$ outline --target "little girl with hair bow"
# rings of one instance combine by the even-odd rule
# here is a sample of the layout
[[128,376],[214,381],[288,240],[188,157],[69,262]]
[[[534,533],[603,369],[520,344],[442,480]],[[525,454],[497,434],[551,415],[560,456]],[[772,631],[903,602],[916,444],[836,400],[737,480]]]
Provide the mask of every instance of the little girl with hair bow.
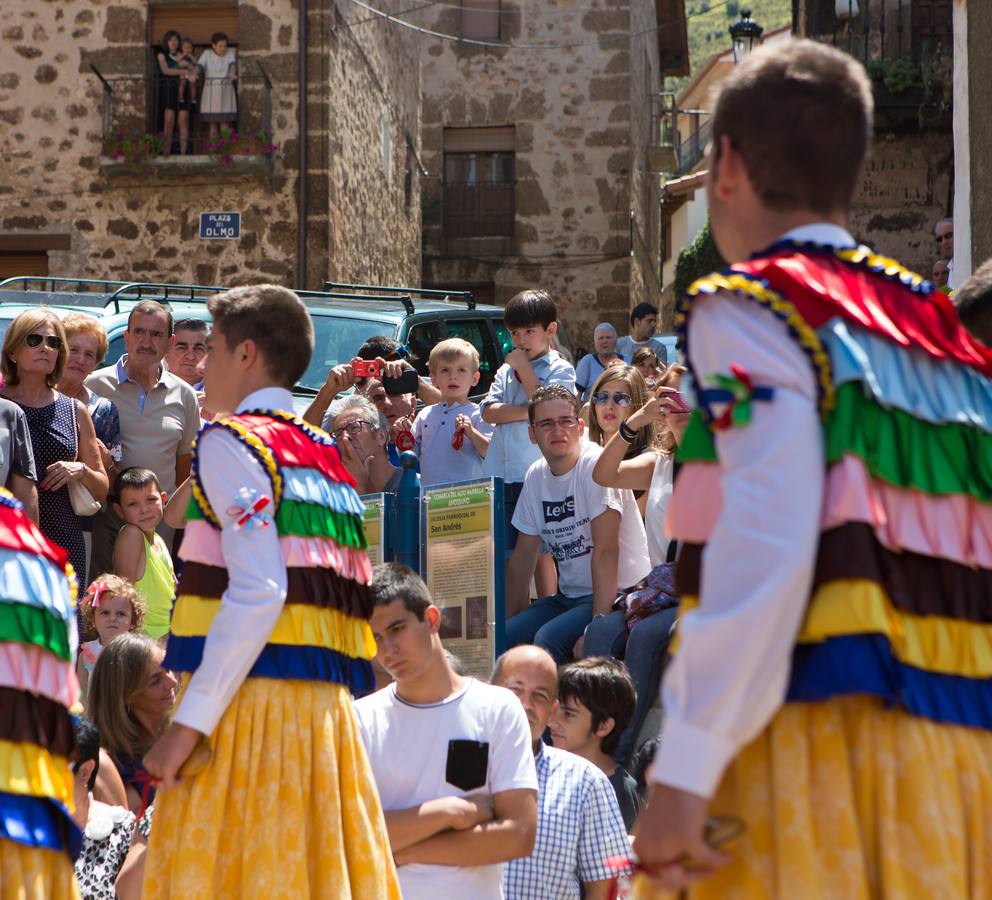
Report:
[[77,665],[77,673],[82,691],[85,696],[89,676],[101,651],[108,643],[121,634],[140,631],[145,615],[145,604],[132,583],[126,579],[113,574],[103,574],[91,583],[80,603],[84,633],[97,632],[97,638],[80,644]]

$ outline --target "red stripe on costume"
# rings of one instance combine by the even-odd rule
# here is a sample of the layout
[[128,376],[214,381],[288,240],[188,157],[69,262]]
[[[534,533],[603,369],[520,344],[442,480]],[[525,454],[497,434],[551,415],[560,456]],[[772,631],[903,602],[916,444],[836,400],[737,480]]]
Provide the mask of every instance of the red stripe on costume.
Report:
[[815,329],[837,314],[904,347],[916,346],[938,360],[953,360],[992,377],[992,352],[971,337],[960,323],[950,297],[939,291],[914,290],[869,268],[867,263],[844,260],[828,252],[809,252],[790,247],[772,255],[732,266],[733,271],[765,280],[771,288],[793,303],[800,315]]
[[344,466],[337,448],[327,435],[327,443],[323,443],[312,436],[318,434],[317,430],[309,429],[290,419],[279,419],[261,415],[243,414],[232,418],[252,430],[265,445],[270,448],[281,466],[314,468],[333,481],[355,486],[354,479]]
[[65,569],[68,559],[66,552],[58,545],[50,541],[25,514],[5,506],[0,506],[0,547],[30,554],[43,556],[61,569]]

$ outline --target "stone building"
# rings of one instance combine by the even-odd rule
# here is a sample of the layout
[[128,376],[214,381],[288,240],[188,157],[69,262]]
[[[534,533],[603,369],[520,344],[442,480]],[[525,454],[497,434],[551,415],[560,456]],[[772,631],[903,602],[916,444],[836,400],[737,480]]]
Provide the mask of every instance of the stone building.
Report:
[[684,0],[468,0],[434,6],[415,21],[425,29],[464,40],[425,36],[423,48],[423,161],[429,173],[423,185],[424,284],[473,290],[480,300],[502,304],[522,288],[546,286],[558,300],[573,346],[591,347],[592,327],[600,320],[612,321],[625,334],[629,308],[645,299],[657,302],[660,292],[659,178],[649,165],[649,149],[659,142],[659,97],[663,76],[689,73]]
[[[346,0],[60,0],[2,4],[0,17],[0,274],[38,273],[112,279],[231,284],[267,280],[318,289],[324,280],[420,282],[420,41],[416,35],[370,17]],[[156,53],[167,28],[192,37],[197,58],[215,32],[224,31],[237,54],[237,146],[209,153],[210,138],[198,107],[193,110],[191,154],[165,156],[155,137],[165,126],[156,73]],[[240,212],[240,239],[212,239],[200,237],[200,212]],[[376,0],[382,10],[398,11],[403,0]]]

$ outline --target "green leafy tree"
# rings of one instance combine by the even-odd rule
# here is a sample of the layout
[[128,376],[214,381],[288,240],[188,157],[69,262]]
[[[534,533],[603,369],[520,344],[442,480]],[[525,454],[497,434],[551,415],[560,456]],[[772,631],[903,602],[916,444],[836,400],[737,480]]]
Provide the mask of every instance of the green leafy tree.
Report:
[[695,280],[726,267],[726,263],[720,255],[712,236],[708,218],[706,224],[701,228],[692,241],[679,255],[675,269],[674,290],[677,297],[681,296]]

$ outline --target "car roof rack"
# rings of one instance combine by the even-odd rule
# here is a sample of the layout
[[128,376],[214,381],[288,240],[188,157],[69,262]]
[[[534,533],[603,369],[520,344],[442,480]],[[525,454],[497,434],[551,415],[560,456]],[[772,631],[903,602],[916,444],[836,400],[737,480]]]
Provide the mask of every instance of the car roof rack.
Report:
[[473,294],[468,291],[453,291],[438,289],[360,284],[354,284],[331,282],[326,282],[324,288],[328,291],[350,291],[394,293],[444,300],[464,301],[469,309],[474,309],[476,305]]
[[[343,291],[326,290],[330,283],[327,283],[324,292],[312,292],[312,296],[329,299],[368,302],[397,302],[402,303],[407,313],[412,316],[415,312],[415,308],[412,297],[407,294],[402,295],[398,294],[388,295],[364,293],[350,293]],[[373,286],[372,290],[379,290]]]
[[114,304],[115,312],[120,313],[120,300],[134,300],[139,302],[144,299],[167,303],[171,300],[182,300],[183,302],[206,303],[207,297],[197,296],[197,292],[214,294],[228,289],[221,286],[214,286],[145,282],[132,282],[123,284],[107,298],[106,305]]
[[68,277],[42,276],[11,276],[0,281],[0,302],[14,302],[26,305],[49,305],[61,301],[69,305],[84,307],[102,308],[106,306],[108,296],[126,283],[121,281]]

